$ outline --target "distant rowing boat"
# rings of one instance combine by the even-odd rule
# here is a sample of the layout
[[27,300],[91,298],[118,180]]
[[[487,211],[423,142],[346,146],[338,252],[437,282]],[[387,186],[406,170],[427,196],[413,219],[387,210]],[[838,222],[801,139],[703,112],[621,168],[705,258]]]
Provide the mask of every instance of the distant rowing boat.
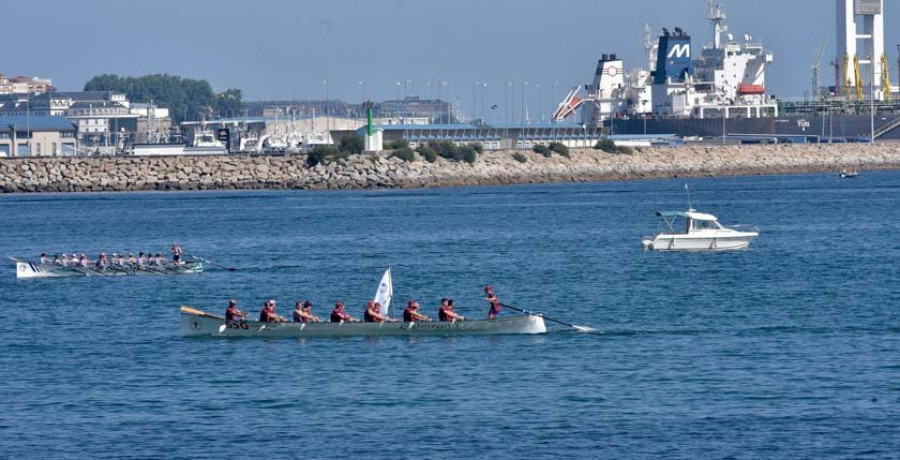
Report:
[[255,321],[228,322],[222,317],[188,307],[181,306],[181,331],[185,337],[282,338],[329,338],[352,337],[409,336],[493,335],[530,334],[542,334],[547,332],[543,317],[536,315],[511,316],[492,320],[444,322],[421,322],[415,323],[395,322],[373,323],[262,323]]
[[139,276],[162,276],[175,275],[198,274],[203,272],[203,261],[197,260],[185,262],[180,265],[170,264],[161,266],[153,265],[138,266],[124,265],[114,265],[103,268],[99,268],[92,264],[86,267],[80,266],[66,266],[51,264],[43,264],[35,262],[30,262],[10,257],[16,264],[16,278],[21,279],[46,278],[92,277]]

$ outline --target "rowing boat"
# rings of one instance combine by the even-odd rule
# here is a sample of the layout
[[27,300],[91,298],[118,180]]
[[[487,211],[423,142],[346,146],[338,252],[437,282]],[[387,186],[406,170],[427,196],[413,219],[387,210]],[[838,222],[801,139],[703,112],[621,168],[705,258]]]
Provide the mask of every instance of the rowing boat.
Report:
[[135,276],[154,276],[198,274],[203,272],[203,262],[198,260],[186,262],[179,265],[170,264],[162,266],[109,266],[102,269],[92,265],[87,267],[77,266],[66,266],[51,264],[43,264],[35,262],[30,262],[10,257],[16,264],[16,278],[21,279],[46,278],[88,277]]
[[484,335],[541,334],[548,332],[543,317],[536,315],[513,316],[489,320],[439,322],[329,323],[262,323],[255,321],[226,322],[225,318],[188,307],[181,306],[181,331],[185,337],[284,338],[326,338],[359,337]]

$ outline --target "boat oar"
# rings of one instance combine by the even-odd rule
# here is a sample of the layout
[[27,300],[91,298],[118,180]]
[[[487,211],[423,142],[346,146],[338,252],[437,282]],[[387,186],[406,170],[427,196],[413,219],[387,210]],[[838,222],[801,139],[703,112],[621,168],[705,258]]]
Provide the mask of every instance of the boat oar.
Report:
[[500,303],[500,306],[509,309],[523,313],[531,315],[539,316],[549,321],[572,328],[580,332],[595,332],[596,329],[588,327],[575,325],[548,317],[542,314],[535,313],[531,312],[508,305]]
[[190,256],[193,258],[200,261],[213,266],[223,269],[227,271],[237,271],[237,268],[233,267],[229,267],[219,264],[213,262],[207,259],[202,258],[195,256]]

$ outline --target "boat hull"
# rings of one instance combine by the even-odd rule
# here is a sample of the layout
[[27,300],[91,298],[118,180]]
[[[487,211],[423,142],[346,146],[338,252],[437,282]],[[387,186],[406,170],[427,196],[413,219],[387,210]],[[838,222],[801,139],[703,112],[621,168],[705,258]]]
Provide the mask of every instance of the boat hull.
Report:
[[716,251],[739,250],[748,248],[754,238],[759,235],[755,233],[738,233],[738,234],[703,236],[698,236],[675,234],[661,234],[651,239],[644,239],[643,244],[645,249],[655,251]]
[[144,267],[139,269],[128,267],[109,267],[102,269],[91,267],[66,267],[50,264],[41,264],[16,260],[16,278],[21,279],[51,278],[88,277],[144,276],[160,276],[173,275],[196,274],[203,273],[203,262],[186,263],[179,267],[170,266],[162,267]]
[[490,321],[472,321],[405,323],[398,322],[372,323],[263,323],[252,321],[226,323],[223,318],[211,315],[201,315],[181,312],[181,331],[185,337],[280,338],[320,338],[434,336],[539,334],[547,333],[546,326],[543,318],[535,315],[500,318]]

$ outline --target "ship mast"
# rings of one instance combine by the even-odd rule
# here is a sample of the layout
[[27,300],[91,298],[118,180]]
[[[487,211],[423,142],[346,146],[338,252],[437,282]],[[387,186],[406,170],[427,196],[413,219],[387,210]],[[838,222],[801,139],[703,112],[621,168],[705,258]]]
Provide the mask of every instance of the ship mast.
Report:
[[721,49],[721,33],[728,31],[728,26],[723,24],[727,17],[720,3],[718,3],[714,0],[707,0],[708,14],[707,19],[713,23],[714,27],[714,45],[716,49]]

